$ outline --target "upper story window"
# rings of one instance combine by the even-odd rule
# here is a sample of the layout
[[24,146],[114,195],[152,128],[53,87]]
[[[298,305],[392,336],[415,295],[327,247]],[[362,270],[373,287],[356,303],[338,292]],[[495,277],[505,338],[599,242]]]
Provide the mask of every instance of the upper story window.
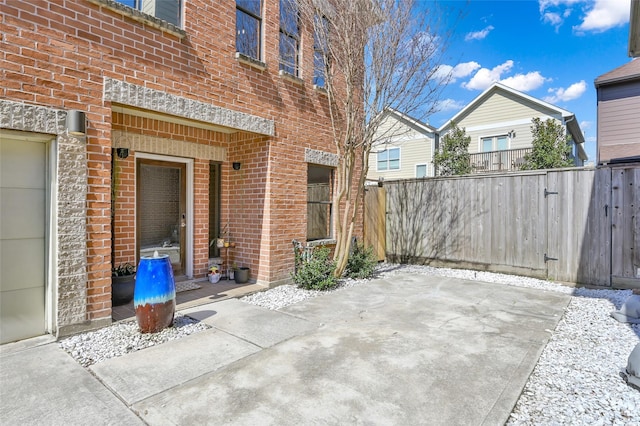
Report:
[[280,0],[280,37],[279,41],[280,61],[280,70],[294,76],[299,77],[299,52],[300,42],[299,15],[297,5],[295,0]]
[[384,150],[377,153],[377,171],[394,170],[400,170],[400,148],[390,148]]
[[246,56],[257,60],[261,60],[261,42],[262,20],[262,0],[236,0],[236,51]]
[[313,84],[318,87],[324,88],[326,84],[326,64],[325,64],[327,49],[328,21],[325,16],[317,15],[316,18],[314,36],[314,67]]
[[181,18],[182,0],[116,0],[118,2],[152,16],[170,23],[178,27],[181,27]]
[[504,150],[508,150],[508,135],[500,135],[502,136],[484,137],[481,138],[481,152],[487,152]]

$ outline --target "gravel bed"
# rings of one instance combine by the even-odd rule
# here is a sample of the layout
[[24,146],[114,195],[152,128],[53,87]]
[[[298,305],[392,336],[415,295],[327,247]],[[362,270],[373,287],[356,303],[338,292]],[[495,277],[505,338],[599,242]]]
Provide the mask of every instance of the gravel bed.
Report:
[[[410,265],[382,264],[377,271],[377,278],[391,277],[396,274],[418,273],[497,283],[559,292],[572,295],[570,303],[540,358],[508,420],[507,425],[609,425],[640,426],[640,391],[626,385],[620,374],[626,367],[629,355],[640,339],[640,326],[621,323],[611,317],[609,313],[618,309],[633,292],[626,290],[594,290],[571,287],[539,279],[486,272]],[[311,297],[317,297],[325,292],[303,290],[292,286],[281,286],[240,299],[270,309],[278,309]],[[330,291],[337,291],[366,281],[341,280],[339,287]]]
[[142,349],[184,337],[194,333],[208,329],[209,326],[194,319],[180,314],[175,314],[173,325],[155,333],[140,333],[136,320],[124,321],[97,330],[73,336],[59,342],[60,347],[72,356],[77,362],[86,367],[96,363]]

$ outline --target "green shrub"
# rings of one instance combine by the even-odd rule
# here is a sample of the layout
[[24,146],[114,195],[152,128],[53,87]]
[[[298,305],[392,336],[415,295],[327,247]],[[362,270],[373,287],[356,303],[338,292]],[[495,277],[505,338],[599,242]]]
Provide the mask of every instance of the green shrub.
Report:
[[344,275],[349,278],[360,279],[370,278],[374,273],[377,261],[373,251],[373,246],[365,247],[364,244],[359,243],[355,243],[353,250],[348,259]]
[[335,263],[331,258],[329,248],[325,247],[316,247],[310,258],[301,263],[293,277],[294,283],[299,287],[309,290],[326,290],[334,288],[338,285],[338,280],[334,277]]

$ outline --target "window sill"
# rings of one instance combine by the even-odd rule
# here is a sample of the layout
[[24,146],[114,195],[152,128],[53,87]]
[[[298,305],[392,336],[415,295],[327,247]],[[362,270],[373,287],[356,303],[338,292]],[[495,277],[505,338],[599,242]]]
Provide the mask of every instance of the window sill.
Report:
[[315,247],[322,246],[333,245],[337,244],[337,240],[333,239],[319,239],[317,240],[307,241],[306,244],[307,247]]
[[257,69],[261,71],[265,71],[267,68],[267,64],[263,62],[250,57],[239,52],[235,52],[235,59],[239,62]]
[[129,6],[127,6],[114,0],[87,0],[94,4],[105,8],[134,20],[178,37],[181,38],[186,38],[186,31],[168,22],[142,12]]
[[296,76],[282,70],[281,71],[280,69],[279,74],[282,78],[290,81],[296,84],[301,86],[304,85],[304,80]]
[[325,95],[327,95],[327,89],[323,86],[319,86],[314,84],[313,86],[314,90],[315,90],[319,93]]

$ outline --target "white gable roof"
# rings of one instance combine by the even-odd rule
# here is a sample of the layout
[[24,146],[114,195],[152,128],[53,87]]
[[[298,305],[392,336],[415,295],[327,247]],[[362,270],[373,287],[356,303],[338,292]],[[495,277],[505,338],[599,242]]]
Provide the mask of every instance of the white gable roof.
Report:
[[459,118],[463,116],[469,111],[485,101],[489,96],[495,92],[500,91],[506,92],[544,108],[548,109],[562,116],[572,137],[575,144],[579,145],[585,142],[584,136],[580,128],[575,115],[571,112],[544,101],[521,92],[507,86],[499,82],[495,82],[460,111],[456,115],[441,126],[438,130],[439,134],[451,126],[451,122],[457,122]]

